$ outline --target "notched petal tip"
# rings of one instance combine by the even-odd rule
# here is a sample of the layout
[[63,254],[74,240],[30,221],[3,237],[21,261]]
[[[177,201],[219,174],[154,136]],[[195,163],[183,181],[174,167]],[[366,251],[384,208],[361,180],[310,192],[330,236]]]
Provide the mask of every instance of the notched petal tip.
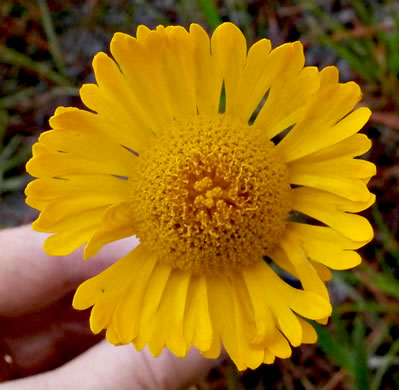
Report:
[[114,327],[108,327],[105,335],[107,341],[112,344],[116,346],[117,346],[124,345],[120,342],[119,337],[113,328]]
[[136,36],[138,40],[142,40],[146,38],[152,30],[147,27],[148,26],[143,25],[139,25],[137,28],[136,32]]
[[200,32],[203,36],[205,33],[209,40],[209,36],[206,31],[200,24],[196,23],[191,23],[189,28],[189,32],[192,33],[193,31]]
[[125,33],[119,32],[115,32],[111,40],[111,44],[112,46],[112,42],[118,41],[122,41],[123,42],[127,39],[135,39],[130,35]]
[[[68,107],[60,106],[58,107],[57,107],[54,113],[54,116],[56,116],[64,113],[67,112],[79,111],[79,109],[75,107]],[[50,119],[51,120],[52,116]]]
[[302,327],[302,343],[305,344],[313,344],[317,342],[318,337],[317,333],[311,324],[305,320],[301,318],[299,318],[300,323]]
[[94,305],[104,293],[104,289],[101,285],[101,280],[96,277],[89,279],[82,283],[77,289],[73,298],[72,305],[75,309],[80,310],[84,310]]

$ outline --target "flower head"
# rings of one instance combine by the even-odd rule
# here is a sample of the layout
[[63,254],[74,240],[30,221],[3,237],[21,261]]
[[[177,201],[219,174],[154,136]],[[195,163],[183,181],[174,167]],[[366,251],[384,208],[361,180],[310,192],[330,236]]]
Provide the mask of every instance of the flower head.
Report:
[[[133,343],[138,350],[147,345],[156,357],[165,346],[182,358],[193,345],[206,357],[218,357],[222,344],[240,370],[291,356],[291,346],[316,342],[316,333],[306,318],[325,323],[332,310],[324,282],[330,278],[330,269],[348,269],[360,263],[360,256],[354,251],[372,239],[373,232],[367,220],[355,214],[375,202],[366,185],[375,172],[375,165],[353,157],[363,155],[371,146],[370,140],[358,132],[369,118],[370,110],[364,107],[353,109],[362,96],[356,83],[339,83],[337,68],[305,67],[301,42],[288,43],[271,50],[270,40],[262,39],[247,50],[245,38],[234,24],[224,23],[217,28],[210,39],[200,26],[193,24],[188,31],[181,27],[138,28],[136,38],[117,32],[110,43],[113,59],[104,53],[96,54],[93,63],[97,84],[85,84],[81,90],[81,99],[91,111],[59,107],[50,121],[51,130],[41,135],[27,166],[28,172],[37,178],[27,188],[27,203],[42,212],[33,226],[37,231],[53,233],[43,247],[50,255],[64,255],[85,244],[84,258],[92,257],[107,243],[133,235],[140,239],[140,245],[103,272],[82,284],[77,290],[73,304],[76,309],[92,308],[90,324],[94,333],[106,329],[106,338],[115,345]],[[282,277],[288,274],[299,282],[300,289],[292,287]]]

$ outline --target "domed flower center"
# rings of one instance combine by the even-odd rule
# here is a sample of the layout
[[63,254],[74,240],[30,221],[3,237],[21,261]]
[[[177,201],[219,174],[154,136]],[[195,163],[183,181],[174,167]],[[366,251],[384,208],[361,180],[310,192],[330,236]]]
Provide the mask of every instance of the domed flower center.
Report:
[[130,181],[131,212],[138,236],[143,244],[148,244],[161,261],[183,270],[211,273],[236,269],[260,260],[279,240],[283,234],[290,209],[290,188],[287,168],[280,159],[273,143],[266,139],[261,130],[236,121],[225,114],[214,117],[199,116],[175,123],[154,140],[150,147],[138,157]]

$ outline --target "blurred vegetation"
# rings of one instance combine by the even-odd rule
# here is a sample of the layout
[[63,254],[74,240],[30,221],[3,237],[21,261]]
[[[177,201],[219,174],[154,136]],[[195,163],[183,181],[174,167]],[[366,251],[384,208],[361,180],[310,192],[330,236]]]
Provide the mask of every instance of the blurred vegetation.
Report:
[[238,373],[228,361],[212,372],[207,379],[193,385],[190,389],[287,389],[324,390],[343,389],[372,390],[399,389],[399,154],[399,5],[397,1],[324,0],[286,1],[238,0],[215,1],[209,0],[135,0],[45,1],[1,0],[0,9],[0,227],[18,225],[32,220],[36,214],[24,205],[23,190],[29,179],[24,169],[32,144],[40,132],[48,128],[48,119],[58,105],[82,106],[77,91],[81,84],[92,81],[91,59],[96,52],[108,49],[111,36],[116,30],[134,34],[138,23],[154,27],[158,24],[180,24],[186,26],[197,21],[210,31],[222,21],[232,21],[242,29],[250,42],[267,36],[275,46],[287,41],[302,40],[306,50],[307,64],[322,67],[333,64],[339,66],[341,81],[354,80],[360,84],[365,95],[362,104],[368,105],[374,112],[364,132],[373,140],[373,149],[366,157],[378,165],[378,175],[370,182],[370,188],[377,196],[377,203],[365,214],[372,221],[376,235],[375,240],[363,250],[364,263],[352,271],[336,272],[329,286],[334,305],[334,313],[327,327],[318,327],[319,341],[317,345],[306,345],[295,350],[291,359],[277,361],[274,365],[261,367],[257,370]]

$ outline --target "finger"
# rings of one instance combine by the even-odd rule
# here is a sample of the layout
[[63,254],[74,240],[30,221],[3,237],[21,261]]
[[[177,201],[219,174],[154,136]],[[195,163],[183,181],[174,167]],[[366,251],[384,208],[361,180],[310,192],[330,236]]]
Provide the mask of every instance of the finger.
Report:
[[166,390],[174,390],[190,382],[196,377],[203,376],[219,363],[220,359],[213,360],[203,358],[195,348],[190,351],[185,359],[178,358],[165,349],[159,358],[152,357],[147,349],[138,352],[130,345],[115,347],[103,341],[92,348],[82,355],[62,367],[50,372],[28,378],[10,382],[0,385],[0,390],[25,390],[46,388],[50,389],[59,388],[70,390],[78,388],[84,390],[96,389],[109,390],[117,389],[124,390],[134,389],[139,390],[149,389]]
[[121,240],[107,246],[95,257],[83,262],[82,250],[79,250],[67,256],[56,257],[48,256],[43,250],[43,243],[48,235],[32,231],[31,227],[27,225],[17,228],[7,229],[0,231],[0,315],[7,316],[16,316],[28,312],[33,312],[54,302],[71,290],[75,289],[82,281],[100,272],[121,257],[137,246],[138,242],[135,238]]

